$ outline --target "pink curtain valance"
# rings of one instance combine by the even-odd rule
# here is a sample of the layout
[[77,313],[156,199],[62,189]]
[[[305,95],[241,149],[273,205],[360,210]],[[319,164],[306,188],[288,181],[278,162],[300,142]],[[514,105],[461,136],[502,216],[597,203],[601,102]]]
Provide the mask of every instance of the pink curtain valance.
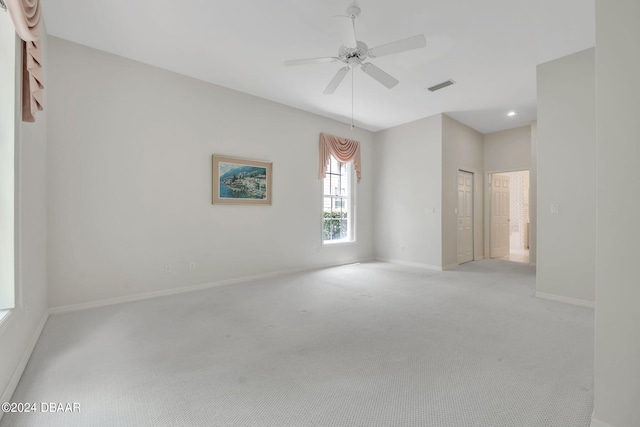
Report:
[[321,133],[319,140],[319,179],[324,179],[326,176],[326,171],[330,161],[331,154],[341,163],[345,163],[353,161],[355,172],[356,172],[357,182],[360,182],[361,174],[360,142],[353,140],[324,133]]
[[40,39],[40,24],[41,10],[39,0],[5,0],[5,3],[9,12],[15,27],[16,31],[22,40],[27,41],[35,41]]
[[22,100],[23,122],[35,122],[35,112],[43,110],[43,98],[42,91],[44,87],[43,83],[42,54],[40,44],[40,31],[42,23],[40,0],[4,0],[11,17],[18,35],[25,43],[23,51],[23,77]]

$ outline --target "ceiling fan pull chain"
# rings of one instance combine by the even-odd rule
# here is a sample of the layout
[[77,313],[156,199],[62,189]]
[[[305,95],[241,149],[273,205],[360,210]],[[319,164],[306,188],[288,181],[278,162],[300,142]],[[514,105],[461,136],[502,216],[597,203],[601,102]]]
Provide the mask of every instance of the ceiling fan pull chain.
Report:
[[352,78],[352,89],[351,93],[352,97],[351,107],[351,131],[353,131],[355,127],[354,126],[354,78],[355,72],[352,70],[351,74]]

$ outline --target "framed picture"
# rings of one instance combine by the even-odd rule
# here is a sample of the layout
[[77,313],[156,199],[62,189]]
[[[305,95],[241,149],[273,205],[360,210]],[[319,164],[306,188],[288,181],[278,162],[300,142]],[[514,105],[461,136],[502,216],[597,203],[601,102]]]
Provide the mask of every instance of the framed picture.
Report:
[[252,160],[213,154],[212,159],[212,204],[235,204],[258,205],[271,205],[272,167],[272,162]]

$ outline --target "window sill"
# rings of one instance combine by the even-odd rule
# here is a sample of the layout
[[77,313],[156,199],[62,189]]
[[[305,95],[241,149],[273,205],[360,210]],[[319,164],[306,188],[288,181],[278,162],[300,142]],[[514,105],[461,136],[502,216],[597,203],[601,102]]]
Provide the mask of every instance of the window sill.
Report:
[[357,242],[354,240],[339,240],[335,241],[323,241],[323,247],[338,246],[355,245]]
[[0,310],[0,332],[7,323],[7,319],[8,320],[12,312],[12,310]]

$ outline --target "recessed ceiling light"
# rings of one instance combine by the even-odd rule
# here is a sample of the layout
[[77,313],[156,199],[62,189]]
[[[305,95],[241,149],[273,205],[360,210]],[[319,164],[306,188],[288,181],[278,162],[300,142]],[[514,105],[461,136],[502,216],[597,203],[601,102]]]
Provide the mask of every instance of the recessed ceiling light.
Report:
[[517,116],[518,113],[515,111],[511,111],[507,113],[507,117],[513,117]]

